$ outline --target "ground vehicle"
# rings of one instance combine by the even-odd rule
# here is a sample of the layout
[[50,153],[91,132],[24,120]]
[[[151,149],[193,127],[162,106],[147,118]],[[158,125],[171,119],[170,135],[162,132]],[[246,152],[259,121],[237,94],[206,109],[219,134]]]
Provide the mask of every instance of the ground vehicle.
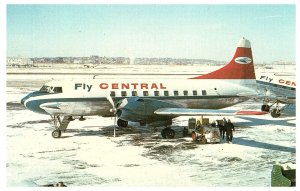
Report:
[[219,143],[220,141],[220,135],[219,128],[214,125],[209,123],[209,118],[205,118],[201,117],[201,118],[197,120],[194,118],[190,118],[188,122],[188,127],[185,127],[183,133],[184,136],[188,135],[192,135],[191,136],[194,141],[199,141],[204,144],[207,143]]
[[271,186],[274,187],[287,187],[296,186],[296,164],[294,163],[286,163],[284,164],[277,164],[273,165],[273,168],[271,174]]

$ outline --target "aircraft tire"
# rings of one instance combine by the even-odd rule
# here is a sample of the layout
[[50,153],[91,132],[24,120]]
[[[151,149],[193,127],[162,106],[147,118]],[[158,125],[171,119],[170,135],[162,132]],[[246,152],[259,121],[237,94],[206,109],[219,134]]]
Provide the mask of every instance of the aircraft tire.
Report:
[[60,138],[61,136],[61,131],[59,130],[54,130],[52,133],[52,137],[55,138]]
[[120,127],[127,127],[128,125],[128,121],[125,121],[121,119],[118,119],[117,121],[117,125]]
[[271,111],[271,115],[273,118],[277,118],[281,115],[280,110],[274,109],[272,110]]
[[173,139],[175,136],[175,131],[172,129],[168,128],[164,128],[161,132],[162,137],[168,139]]
[[261,111],[269,112],[270,110],[270,106],[269,105],[265,105],[265,104],[261,106]]
[[175,131],[173,129],[167,128],[165,130],[165,134],[167,139],[173,139],[175,136]]

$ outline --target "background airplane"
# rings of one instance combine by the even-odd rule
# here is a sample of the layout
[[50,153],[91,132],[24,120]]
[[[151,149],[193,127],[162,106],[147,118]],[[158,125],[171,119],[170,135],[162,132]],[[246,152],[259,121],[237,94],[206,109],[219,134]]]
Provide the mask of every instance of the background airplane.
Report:
[[282,112],[289,115],[295,115],[296,91],[296,83],[295,74],[289,73],[260,73],[257,77],[257,87],[260,95],[258,98],[263,100],[263,104],[261,108],[262,111],[270,112],[271,116],[275,118],[279,117]]
[[236,51],[231,61],[223,67],[210,73],[186,79],[169,79],[159,78],[147,79],[143,78],[123,79],[95,79],[55,80],[47,83],[38,91],[33,92],[24,97],[21,101],[24,106],[30,110],[38,113],[50,115],[54,122],[55,129],[51,135],[55,138],[61,137],[61,132],[66,130],[70,121],[74,120],[73,116],[80,116],[79,120],[85,120],[84,116],[98,115],[106,117],[111,116],[118,118],[117,123],[119,127],[126,127],[129,121],[138,122],[143,126],[155,122],[161,122],[167,127],[161,131],[164,138],[174,138],[175,132],[170,127],[173,118],[185,115],[229,115],[234,113],[231,111],[218,111],[217,109],[225,108],[247,100],[252,96],[257,94],[256,89],[256,78],[255,74],[250,41],[243,37],[238,43]]

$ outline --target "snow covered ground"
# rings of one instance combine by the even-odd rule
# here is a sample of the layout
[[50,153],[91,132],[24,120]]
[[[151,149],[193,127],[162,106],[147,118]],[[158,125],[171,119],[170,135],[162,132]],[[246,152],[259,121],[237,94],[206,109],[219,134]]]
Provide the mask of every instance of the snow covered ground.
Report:
[[[113,138],[113,118],[88,117],[86,121],[72,121],[67,130],[60,139],[53,139],[51,135],[53,128],[50,116],[37,114],[25,109],[19,102],[22,96],[31,91],[39,89],[45,81],[49,80],[52,76],[43,76],[7,75],[7,113],[6,142],[7,149],[6,164],[7,186],[35,186],[54,183],[61,181],[68,186],[101,186],[105,187],[118,186],[183,186],[187,187],[196,186],[243,186],[252,187],[260,186],[265,187],[270,186],[272,164],[277,162],[296,161],[296,117],[290,117],[274,119],[269,115],[252,117],[254,116],[230,117],[236,127],[233,144],[226,143],[202,145],[194,142],[189,138],[182,138],[182,128],[187,125],[188,117],[180,117],[174,120],[173,128],[176,132],[176,138],[172,140],[163,140],[160,135],[161,127],[140,128],[137,123],[130,123],[130,127],[117,130],[117,137]],[[260,103],[250,101],[233,107],[235,109],[260,109]],[[57,75],[54,78],[61,78],[66,77]],[[221,118],[211,116],[211,120]]]

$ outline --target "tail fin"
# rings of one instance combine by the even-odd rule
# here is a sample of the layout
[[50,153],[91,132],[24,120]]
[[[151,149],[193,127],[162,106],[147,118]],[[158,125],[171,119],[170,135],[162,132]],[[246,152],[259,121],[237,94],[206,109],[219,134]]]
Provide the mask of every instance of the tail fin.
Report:
[[234,56],[230,62],[228,64],[221,68],[217,70],[210,73],[192,78],[190,79],[256,79],[252,55],[251,46],[250,41],[246,39],[243,37],[239,42]]

